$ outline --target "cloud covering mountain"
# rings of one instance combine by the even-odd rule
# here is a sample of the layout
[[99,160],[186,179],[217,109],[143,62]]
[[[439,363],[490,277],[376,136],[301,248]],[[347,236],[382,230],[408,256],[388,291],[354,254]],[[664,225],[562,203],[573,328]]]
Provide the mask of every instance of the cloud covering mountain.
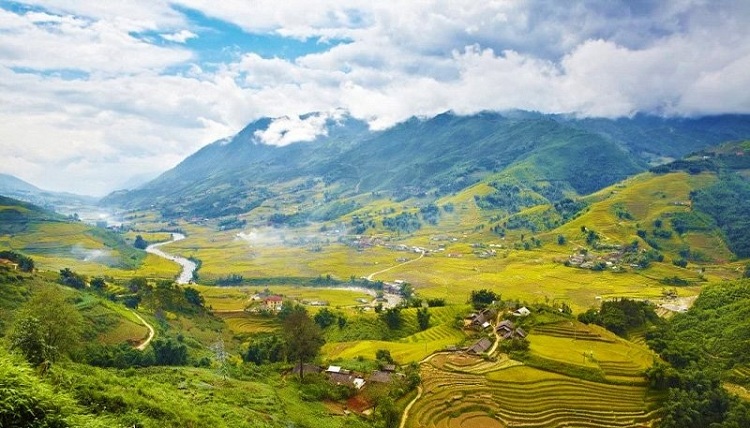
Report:
[[255,2],[198,0],[106,2],[58,0],[25,0],[0,3],[0,140],[6,161],[2,170],[50,189],[102,194],[132,175],[167,169],[203,145],[231,134],[259,117],[288,117],[261,137],[272,144],[287,144],[297,138],[311,138],[322,125],[300,114],[342,108],[380,130],[412,116],[430,116],[449,109],[465,115],[483,110],[523,109],[597,117],[619,117],[645,112],[670,116],[750,113],[749,69],[750,63],[750,3],[739,1],[672,0],[668,1],[433,1],[420,2],[318,1]]

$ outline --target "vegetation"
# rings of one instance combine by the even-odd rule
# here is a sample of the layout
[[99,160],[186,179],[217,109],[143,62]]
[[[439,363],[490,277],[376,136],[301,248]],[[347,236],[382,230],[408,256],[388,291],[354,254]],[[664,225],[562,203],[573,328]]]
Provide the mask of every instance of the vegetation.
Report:
[[685,313],[676,315],[667,323],[647,334],[647,341],[669,365],[663,364],[655,366],[648,372],[651,383],[654,387],[668,391],[669,396],[660,427],[697,427],[714,426],[731,427],[746,426],[750,421],[750,406],[724,390],[723,382],[736,382],[748,386],[748,378],[741,374],[748,363],[748,343],[747,339],[748,323],[747,312],[750,307],[750,284],[747,280],[709,286],[700,295],[692,308]]
[[[318,327],[309,316],[304,308],[300,306],[296,306],[284,320],[282,327],[283,335],[286,342],[286,349],[288,359],[301,366],[305,363],[312,361],[319,353],[321,348],[325,342]],[[300,380],[304,375],[304,371],[300,369]]]
[[655,313],[653,305],[647,302],[637,301],[625,298],[603,302],[600,309],[590,309],[584,313],[579,314],[578,320],[586,324],[595,324],[600,325],[621,336],[626,335],[629,331],[642,329],[648,326],[660,323],[659,316]]

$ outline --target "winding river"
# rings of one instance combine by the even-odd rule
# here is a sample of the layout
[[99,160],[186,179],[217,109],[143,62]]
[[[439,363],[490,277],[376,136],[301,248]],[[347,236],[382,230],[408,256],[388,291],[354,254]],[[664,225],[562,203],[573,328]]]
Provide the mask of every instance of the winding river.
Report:
[[179,233],[172,233],[172,240],[149,245],[145,251],[158,256],[178,263],[182,269],[176,281],[179,284],[187,284],[191,282],[194,273],[197,267],[196,263],[190,260],[180,256],[177,256],[166,253],[159,248],[160,247],[167,244],[185,239],[186,235]]

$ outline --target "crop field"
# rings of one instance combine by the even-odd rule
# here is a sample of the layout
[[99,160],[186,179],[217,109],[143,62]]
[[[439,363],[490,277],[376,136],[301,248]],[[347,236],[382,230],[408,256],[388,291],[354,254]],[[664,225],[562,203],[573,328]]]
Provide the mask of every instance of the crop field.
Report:
[[264,317],[243,312],[225,312],[217,314],[226,324],[233,333],[238,334],[248,334],[272,332],[279,329],[279,322],[274,318]]
[[[645,347],[617,337],[611,333],[597,326],[586,326],[576,322],[564,322],[541,329],[534,329],[529,336],[531,353],[548,360],[600,370],[607,379],[616,380],[625,380],[632,383],[638,383],[643,382],[643,374],[653,361],[656,356]],[[579,330],[583,333],[579,336]]]
[[[199,290],[206,301],[206,305],[216,311],[232,311],[243,310],[250,302],[252,295],[267,288],[271,293],[278,294],[300,303],[314,301],[327,301],[330,308],[340,308],[358,305],[357,299],[364,298],[371,300],[373,296],[362,291],[342,288],[336,289],[317,287],[272,286],[264,287],[217,287],[197,285],[193,287]],[[312,312],[317,307],[310,307]]]
[[[586,381],[519,365],[508,366],[500,364],[495,369],[479,358],[462,362],[466,357],[458,355],[451,355],[440,359],[434,358],[428,363],[422,364],[423,394],[410,411],[406,426],[412,428],[422,427],[459,428],[520,426],[531,427],[555,427],[564,426],[587,427],[636,427],[649,426],[659,398],[648,395],[646,387],[608,384]],[[485,367],[471,374],[471,366],[483,367]],[[460,371],[455,371],[455,366],[460,366]]]

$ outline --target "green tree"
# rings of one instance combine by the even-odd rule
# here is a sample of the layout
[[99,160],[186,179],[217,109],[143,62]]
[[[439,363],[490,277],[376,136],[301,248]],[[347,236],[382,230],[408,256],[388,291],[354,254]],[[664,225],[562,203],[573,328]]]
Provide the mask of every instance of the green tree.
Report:
[[486,307],[494,302],[501,300],[501,296],[488,289],[482,289],[480,290],[472,290],[471,294],[470,301],[474,308],[478,310]]
[[95,277],[91,279],[90,284],[91,288],[97,291],[103,291],[106,287],[106,283],[103,277]]
[[[287,355],[290,360],[299,364],[301,368],[304,367],[304,363],[312,361],[319,353],[321,348],[325,342],[320,329],[309,316],[304,308],[296,305],[284,320],[282,326],[282,333],[287,346]],[[302,380],[304,376],[304,370],[300,370],[300,379]]]
[[79,289],[85,288],[86,284],[86,280],[85,276],[76,273],[69,268],[65,268],[59,271],[59,282],[64,285],[74,288]]
[[62,290],[56,287],[47,287],[36,292],[21,310],[13,329],[11,336],[11,346],[20,350],[32,364],[39,364],[43,362],[51,363],[57,360],[60,356],[68,353],[78,345],[83,322],[83,318],[73,304],[67,301]]
[[397,307],[389,308],[382,312],[380,316],[387,325],[389,329],[393,330],[397,329],[401,326],[402,322],[401,309]]
[[316,313],[314,317],[314,321],[321,329],[325,329],[332,325],[336,322],[336,316],[329,308],[324,308],[317,313]]
[[155,361],[156,365],[174,366],[185,365],[188,359],[188,354],[186,345],[170,338],[168,339],[158,339],[151,343],[154,351]]
[[429,326],[430,319],[431,315],[427,308],[418,308],[416,314],[417,320],[420,330],[426,330]]
[[148,243],[141,235],[137,235],[134,242],[134,246],[135,248],[144,250],[148,247]]
[[198,290],[191,287],[186,287],[183,292],[187,302],[193,305],[198,307],[203,308],[205,304],[205,300]]

